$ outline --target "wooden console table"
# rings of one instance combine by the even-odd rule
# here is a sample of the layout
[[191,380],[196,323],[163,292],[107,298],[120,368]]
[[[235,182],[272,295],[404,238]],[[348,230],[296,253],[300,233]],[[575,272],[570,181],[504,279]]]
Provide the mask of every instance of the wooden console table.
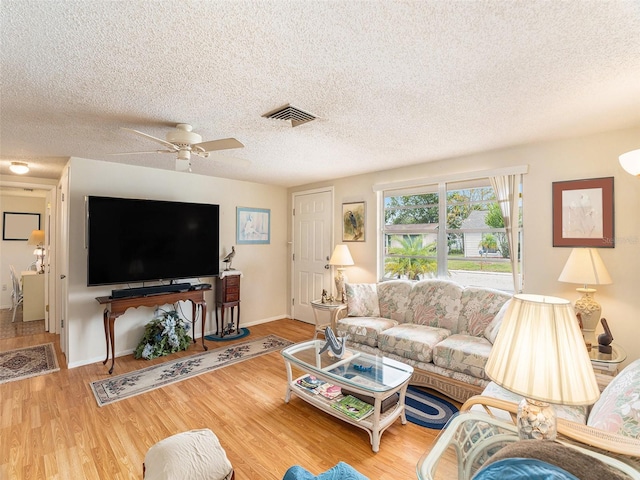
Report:
[[202,327],[202,344],[205,351],[209,349],[204,342],[205,338],[206,304],[204,293],[212,288],[193,290],[178,292],[115,299],[108,296],[96,297],[96,300],[102,305],[106,305],[103,315],[106,342],[107,354],[106,358],[102,364],[106,364],[109,358],[110,349],[112,361],[109,373],[112,374],[115,363],[115,345],[114,332],[116,319],[130,308],[136,308],[141,306],[152,307],[175,303],[179,301],[190,301],[192,304],[192,322],[193,340],[196,344],[195,331],[195,321],[198,309],[201,309]]

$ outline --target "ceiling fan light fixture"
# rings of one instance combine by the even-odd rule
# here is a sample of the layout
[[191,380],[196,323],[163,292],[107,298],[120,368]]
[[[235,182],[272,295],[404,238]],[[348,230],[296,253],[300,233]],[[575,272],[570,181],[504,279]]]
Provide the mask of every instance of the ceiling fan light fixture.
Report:
[[15,161],[17,162],[11,162],[9,168],[11,172],[21,175],[29,172],[29,167],[27,163],[23,162],[19,162]]

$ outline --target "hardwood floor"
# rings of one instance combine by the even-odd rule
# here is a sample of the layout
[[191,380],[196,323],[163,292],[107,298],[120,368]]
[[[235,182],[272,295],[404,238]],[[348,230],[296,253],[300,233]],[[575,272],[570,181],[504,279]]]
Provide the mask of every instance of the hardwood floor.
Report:
[[[0,479],[141,479],[144,456],[150,446],[169,435],[192,429],[209,428],[218,436],[236,472],[236,479],[280,479],[289,466],[299,464],[317,474],[344,460],[373,480],[416,479],[415,469],[418,460],[433,442],[438,432],[409,423],[402,425],[398,419],[383,435],[379,453],[372,452],[366,432],[323,413],[296,397],[285,405],[286,372],[280,352],[274,352],[99,408],[88,383],[108,376],[108,367],[98,363],[69,370],[58,348],[58,336],[46,333],[0,339],[0,351],[54,341],[61,367],[59,372],[0,385]],[[284,319],[250,327],[252,339],[272,333],[296,342],[313,337],[313,326],[299,321]],[[114,375],[202,351],[201,345],[195,344],[187,351],[150,361],[136,360],[131,355],[117,358]],[[211,349],[233,343],[206,342]]]

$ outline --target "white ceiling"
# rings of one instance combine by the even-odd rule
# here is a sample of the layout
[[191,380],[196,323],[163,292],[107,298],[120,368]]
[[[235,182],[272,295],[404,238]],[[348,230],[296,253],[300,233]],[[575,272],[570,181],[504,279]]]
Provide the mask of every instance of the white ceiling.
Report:
[[[192,157],[193,173],[288,186],[435,160],[509,146],[640,125],[640,0],[572,0],[562,1],[346,0],[196,1],[192,0],[58,1],[1,0],[0,174],[7,175],[10,160],[28,161],[33,176],[55,179],[69,156],[174,170],[174,154],[112,156],[108,153],[156,150],[162,146],[118,128],[129,127],[161,138],[177,123],[190,123],[205,141],[235,136],[246,148],[213,153],[209,159]],[[262,114],[287,103],[320,117],[315,121],[293,128],[287,121],[263,119]]]

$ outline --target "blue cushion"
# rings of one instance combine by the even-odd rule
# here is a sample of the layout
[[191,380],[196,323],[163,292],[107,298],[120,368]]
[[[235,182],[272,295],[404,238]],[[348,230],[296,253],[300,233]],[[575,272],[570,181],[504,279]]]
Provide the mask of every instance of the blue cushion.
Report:
[[315,476],[307,470],[298,465],[290,467],[285,473],[283,480],[370,480],[349,465],[343,462],[339,462],[339,463],[327,471]]
[[473,480],[580,480],[565,470],[555,465],[544,462],[540,460],[527,458],[508,458],[496,461],[482,468],[474,475]]

